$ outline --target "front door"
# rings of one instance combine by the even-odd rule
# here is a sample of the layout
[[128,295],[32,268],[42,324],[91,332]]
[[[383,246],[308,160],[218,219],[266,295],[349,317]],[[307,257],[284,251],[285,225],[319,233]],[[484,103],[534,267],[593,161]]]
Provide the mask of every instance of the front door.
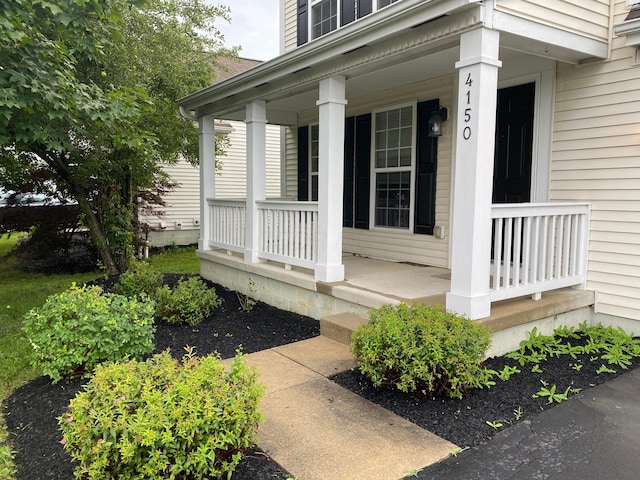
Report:
[[516,86],[498,90],[497,103],[496,134],[493,187],[493,203],[515,203],[530,202],[531,196],[532,154],[535,83]]

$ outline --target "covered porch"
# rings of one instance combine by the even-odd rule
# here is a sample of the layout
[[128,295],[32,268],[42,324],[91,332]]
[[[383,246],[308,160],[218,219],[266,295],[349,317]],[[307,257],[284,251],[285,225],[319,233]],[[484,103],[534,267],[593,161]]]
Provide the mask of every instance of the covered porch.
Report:
[[[501,301],[529,296],[539,301],[545,291],[585,286],[590,205],[548,202],[548,182],[555,61],[576,62],[606,53],[602,42],[562,31],[544,38],[519,37],[521,21],[502,14],[500,28],[492,28],[483,5],[476,2],[425,2],[406,0],[390,6],[385,15],[371,15],[345,27],[337,34],[320,38],[256,68],[179,101],[182,112],[200,123],[201,233],[199,248],[203,275],[240,291],[259,273],[262,283],[256,287],[275,306],[321,318],[339,312],[362,311],[381,302],[407,300],[409,290],[474,319],[490,318]],[[493,186],[498,88],[532,83],[534,110],[529,148],[532,159],[531,174],[522,203],[494,203]],[[247,122],[247,199],[220,199],[215,195],[214,117]],[[424,263],[421,276],[396,292],[399,282],[374,289],[361,285],[345,253],[365,254],[366,248],[354,246],[355,231],[361,245],[385,235],[388,242],[374,256]],[[295,186],[278,200],[266,199],[264,184],[266,123],[284,125],[293,140],[283,146],[285,175]],[[377,148],[376,112],[403,112],[410,118],[406,165],[402,159],[378,165]],[[345,226],[347,202],[355,202],[358,194],[346,187],[347,144],[357,150],[357,140],[347,140],[345,135],[368,130],[371,139],[351,161],[363,161],[369,175],[363,180],[368,188],[364,210],[351,212],[351,226]],[[425,136],[422,105],[431,108],[450,112],[439,137]],[[414,261],[404,245],[408,242],[422,250],[421,261]],[[398,171],[406,175],[405,187],[399,187],[390,180]],[[386,209],[397,214],[394,220],[379,221],[379,211]],[[422,170],[421,151],[430,153],[426,170]],[[424,251],[438,251],[431,263]],[[392,263],[400,272],[407,265]],[[353,175],[351,187],[361,186]],[[364,217],[364,227],[358,225],[358,217]],[[388,195],[379,205],[380,193]],[[398,200],[388,200],[395,191]]]
[[[330,283],[315,281],[312,270],[273,262],[247,264],[241,255],[221,248],[198,252],[201,262],[202,274],[213,281],[280,308],[291,310],[321,320],[321,334],[340,342],[349,344],[351,332],[360,324],[366,322],[369,309],[388,304],[422,302],[428,305],[444,305],[450,286],[450,273],[448,269],[374,259],[351,254],[344,254],[345,277],[343,281]],[[593,292],[571,288],[560,288],[547,291],[539,301],[527,296],[493,302],[491,315],[479,321],[489,327],[493,333],[493,343],[488,355],[499,355],[517,348],[519,341],[535,326],[542,332],[550,333],[553,328],[562,325],[577,325],[590,320],[594,296]]]

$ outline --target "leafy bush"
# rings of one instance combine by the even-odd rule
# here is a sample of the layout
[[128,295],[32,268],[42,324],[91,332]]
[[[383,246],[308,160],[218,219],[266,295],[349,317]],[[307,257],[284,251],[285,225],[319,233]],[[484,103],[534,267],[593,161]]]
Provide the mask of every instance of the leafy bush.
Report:
[[42,368],[44,374],[49,376],[56,384],[61,378],[92,371],[98,364],[107,361],[119,361],[128,356],[136,358],[151,352],[154,347],[153,341],[154,329],[153,325],[155,306],[153,302],[142,302],[119,295],[111,294],[102,294],[100,287],[78,287],[74,284],[67,291],[48,297],[43,306],[32,310],[25,315],[24,329],[35,351],[37,362]]
[[446,311],[441,307],[427,307],[423,304],[412,305],[400,304],[395,308],[389,305],[371,310],[369,323],[358,327],[353,333],[351,349],[355,356],[362,374],[369,378],[378,389],[394,387],[403,392],[419,392],[423,394],[447,394],[451,397],[460,398],[467,389],[474,387],[482,387],[486,380],[481,363],[491,340],[490,332],[485,328],[465,318]]
[[203,318],[210,314],[213,310],[221,305],[222,301],[217,295],[214,288],[208,288],[206,284],[198,277],[190,277],[188,280],[181,279],[178,284],[174,289],[164,286],[156,291],[156,297],[157,307],[156,314],[164,320],[171,324],[186,323],[192,325],[198,324]]
[[141,298],[146,295],[148,298],[153,298],[157,289],[161,287],[163,282],[163,277],[161,273],[153,271],[149,263],[142,261],[133,261],[126,272],[121,275],[118,282],[114,287],[114,292],[131,298]]
[[107,478],[130,479],[157,479],[218,478],[233,471],[241,458],[241,452],[254,444],[258,423],[264,419],[257,408],[264,389],[262,385],[256,383],[257,373],[247,366],[243,355],[237,354],[229,371],[225,371],[218,357],[197,358],[189,352],[180,363],[165,352],[142,362],[133,361],[98,367],[88,386],[71,401],[68,412],[58,419],[63,435],[65,448],[79,464],[75,472],[76,478],[103,479]]

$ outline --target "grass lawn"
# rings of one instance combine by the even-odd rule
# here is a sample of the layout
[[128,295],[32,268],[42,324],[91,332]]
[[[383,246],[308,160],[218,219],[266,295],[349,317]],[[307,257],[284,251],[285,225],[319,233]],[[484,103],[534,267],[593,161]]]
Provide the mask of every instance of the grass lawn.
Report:
[[[18,235],[8,237],[3,234],[0,238],[0,366],[0,399],[4,399],[18,386],[38,376],[40,372],[31,366],[31,345],[21,330],[22,318],[28,311],[43,304],[48,296],[66,290],[74,281],[78,284],[97,279],[103,274],[99,271],[72,275],[67,274],[49,275],[22,272],[16,266],[12,257],[7,255],[17,242]],[[195,254],[195,247],[168,249],[151,257],[150,262],[154,270],[166,273],[199,273],[199,261]],[[4,450],[0,447],[0,480],[10,479],[10,467],[3,466]],[[4,443],[2,427],[0,424],[0,445]]]

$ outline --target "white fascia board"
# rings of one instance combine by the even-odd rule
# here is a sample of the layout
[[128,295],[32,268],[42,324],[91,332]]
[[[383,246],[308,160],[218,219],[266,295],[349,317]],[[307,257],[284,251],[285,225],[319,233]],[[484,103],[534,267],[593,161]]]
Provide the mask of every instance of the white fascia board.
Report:
[[422,24],[466,7],[479,8],[478,0],[403,0],[387,7],[382,11],[364,17],[327,35],[313,40],[293,50],[253,68],[214,85],[179,99],[178,104],[188,111],[194,111],[203,106],[236,95],[240,96],[252,89],[272,82],[281,81],[290,75],[341,55],[357,49],[406,29]]
[[[574,64],[581,60],[594,57],[599,58],[607,58],[608,54],[608,46],[606,42],[590,38],[582,35],[539,23],[517,16],[503,12],[494,10],[493,13],[493,28],[497,30],[545,44],[557,46],[563,50],[576,52],[576,58],[572,60]],[[572,61],[568,58],[557,58],[566,61]]]

